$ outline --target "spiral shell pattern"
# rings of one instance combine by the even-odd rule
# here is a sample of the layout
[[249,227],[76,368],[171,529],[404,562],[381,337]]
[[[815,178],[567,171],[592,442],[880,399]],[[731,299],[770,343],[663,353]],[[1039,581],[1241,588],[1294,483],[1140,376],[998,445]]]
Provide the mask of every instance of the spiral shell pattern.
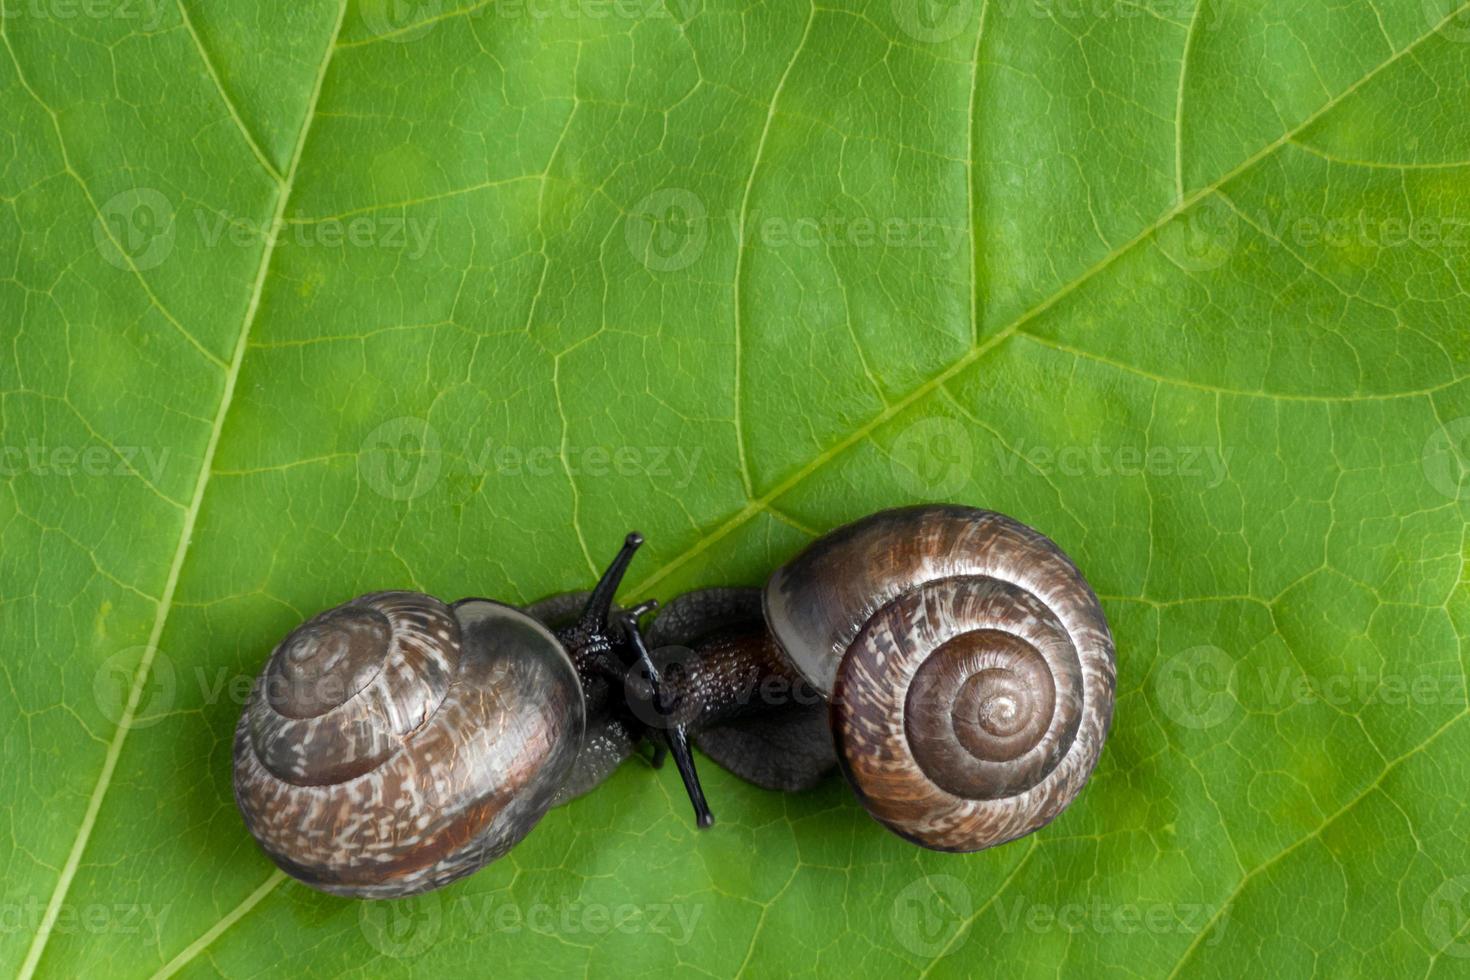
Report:
[[473,599],[450,606],[424,594],[393,592],[367,595],[321,614],[295,630],[278,646],[255,685],[237,729],[234,748],[234,794],[248,828],[270,857],[285,871],[320,890],[357,897],[396,897],[434,888],[480,868],[525,836],[550,806],[581,745],[585,711],[575,669],[555,637],[540,624],[509,606]]
[[1114,645],[1100,605],[1078,569],[1053,542],[1026,526],[995,512],[939,505],[881,512],[820,539],[773,576],[764,594],[767,621],[781,646],[810,682],[831,697],[830,719],[843,770],[872,814],[896,833],[930,848],[969,852],[1016,839],[1048,823],[1077,796],[1095,766],[1110,724],[1115,686]]
[[293,631],[277,648],[253,691],[247,710],[252,745],[262,764],[281,780],[300,786],[336,784],[374,769],[397,751],[403,739],[441,705],[460,662],[460,627],[448,607],[434,598],[404,591],[367,595],[320,614]]

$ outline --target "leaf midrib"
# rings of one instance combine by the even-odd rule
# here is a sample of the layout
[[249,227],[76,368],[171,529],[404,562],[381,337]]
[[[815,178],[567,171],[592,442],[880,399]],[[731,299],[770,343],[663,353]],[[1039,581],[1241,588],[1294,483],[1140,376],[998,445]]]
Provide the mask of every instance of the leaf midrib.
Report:
[[[94,828],[143,693],[172,604],[213,470],[213,462],[230,408],[252,328],[257,320],[272,259],[281,236],[272,235],[263,243],[261,257],[231,359],[225,373],[220,402],[206,444],[194,490],[182,522],[179,537],[147,643],[136,670],[130,692],[77,833],[30,948],[18,974],[21,980],[29,980],[38,966]],[[345,19],[347,0],[339,0],[337,20],[317,74],[287,171],[279,183],[270,227],[278,227],[289,203],[316,109]],[[64,143],[59,125],[56,130],[58,141]]]
[[[644,579],[632,591],[644,593],[741,526],[849,448],[1017,334],[1024,334],[1022,327],[1049,310],[1153,236],[1161,228],[1288,143],[1470,8],[1467,0],[1422,35],[1395,52],[1298,124],[1220,177],[1182,199],[1143,230],[933,376],[734,514],[730,519]],[[213,469],[213,457],[225,424],[252,327],[258,313],[276,243],[274,235],[265,244],[252,294],[226,377],[225,386],[148,645],[135,676],[129,699],[91,798],[88,810],[20,975],[24,980],[34,973],[89,838],[146,682],[156,646],[166,625],[195,524]],[[275,221],[283,220],[326,76],[340,41],[347,0],[339,0],[338,19],[318,73],[286,175],[279,183]],[[285,877],[276,872],[163,969],[168,972],[176,971],[257,906]],[[1366,792],[1371,792],[1395,765],[1428,745],[1460,716],[1388,766]],[[1300,840],[1258,868],[1257,873],[1297,848]],[[1222,911],[1252,876],[1247,875],[1221,907]],[[983,17],[976,40],[976,64],[984,30]],[[1181,967],[1198,943],[1198,936],[1175,967]],[[971,292],[978,297],[978,261]],[[1355,799],[1334,815],[1334,819],[1360,800]],[[974,126],[974,94],[972,90],[970,123]],[[969,218],[975,238],[973,201]],[[18,73],[21,66],[11,49]],[[972,142],[970,166],[974,166]]]

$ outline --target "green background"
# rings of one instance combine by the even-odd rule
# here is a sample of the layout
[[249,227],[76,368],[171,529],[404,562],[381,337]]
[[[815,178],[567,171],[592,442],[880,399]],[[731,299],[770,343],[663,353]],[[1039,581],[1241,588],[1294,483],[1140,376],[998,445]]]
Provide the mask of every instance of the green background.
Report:
[[[991,0],[987,3],[589,0],[479,4],[385,0],[0,0],[0,745],[0,969],[48,975],[498,973],[1204,976],[1470,973],[1470,818],[1466,811],[1467,463],[1470,447],[1470,4],[1428,0]],[[595,795],[556,811],[509,857],[443,892],[391,906],[330,899],[284,879],[252,845],[230,799],[229,743],[244,683],[291,625],[360,591],[393,586],[522,600],[588,583],[631,527],[649,536],[625,595],[666,597],[703,582],[756,582],[813,534],[874,509],[929,498],[984,504],[1041,528],[1077,558],[1102,598],[1119,643],[1116,724],[1092,785],[1058,821],[1027,840],[969,857],[920,852],[869,821],[840,780],[801,796],[768,795],[705,765],[718,826],[697,834],[675,775],[631,763]]]

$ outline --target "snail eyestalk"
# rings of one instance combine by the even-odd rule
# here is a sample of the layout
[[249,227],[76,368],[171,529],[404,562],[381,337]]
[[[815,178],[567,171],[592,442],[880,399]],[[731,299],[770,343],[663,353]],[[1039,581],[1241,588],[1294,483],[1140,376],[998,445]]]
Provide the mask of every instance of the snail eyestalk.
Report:
[[644,542],[642,535],[636,531],[629,534],[619,552],[602,576],[590,595],[579,621],[579,626],[589,632],[605,632],[616,593],[637,550]]
[[665,736],[695,812],[697,827],[705,830],[714,824],[714,817],[706,802],[689,747],[686,734],[682,725],[676,725],[667,730]]
[[655,766],[660,765],[666,750],[673,758],[695,812],[697,826],[703,830],[713,825],[714,817],[707,804],[689,746],[685,724],[674,720],[675,703],[664,686],[662,677],[649,652],[638,625],[636,610],[631,610],[622,616],[621,620],[638,665],[647,677],[651,690],[653,709],[668,722],[656,735],[663,742],[655,748]]

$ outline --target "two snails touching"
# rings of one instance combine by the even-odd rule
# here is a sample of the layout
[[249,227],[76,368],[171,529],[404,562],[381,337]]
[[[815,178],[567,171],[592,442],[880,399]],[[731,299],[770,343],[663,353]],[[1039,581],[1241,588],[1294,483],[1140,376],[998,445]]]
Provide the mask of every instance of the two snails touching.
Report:
[[871,815],[909,841],[937,850],[975,851],[1016,839],[1047,824],[1078,795],[1098,760],[1113,712],[1114,644],[1098,600],[1073,562],[1043,534],[998,513],[958,506],[928,505],[879,512],[816,540],[772,575],[764,589],[714,588],[679,595],[644,629],[655,602],[621,610],[613,598],[642,538],[632,533],[591,593],[560,595],[522,608],[475,597],[448,604],[415,592],[365,594],[306,622],[281,641],[252,689],[234,741],[234,793],[247,827],[276,865],[310,886],[339,895],[388,899],[436,888],[479,869],[517,844],[553,806],[594,789],[646,741],[657,765],[672,755],[701,828],[712,823],[689,744],[736,775],[765,788],[799,792],[839,767]]

